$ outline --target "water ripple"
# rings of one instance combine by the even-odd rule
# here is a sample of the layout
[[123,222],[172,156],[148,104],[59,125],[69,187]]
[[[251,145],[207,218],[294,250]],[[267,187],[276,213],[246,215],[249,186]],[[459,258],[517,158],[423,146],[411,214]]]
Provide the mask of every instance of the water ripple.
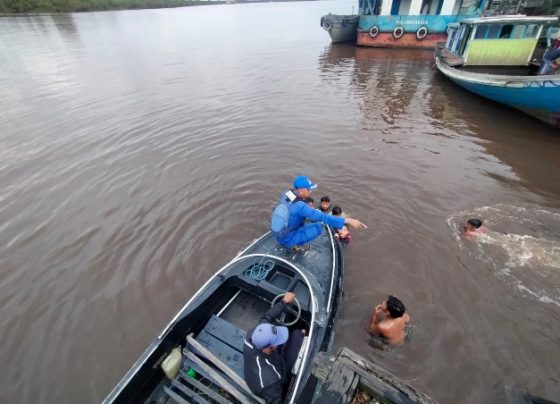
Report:
[[[559,205],[560,146],[551,129],[465,93],[433,72],[432,52],[394,51],[331,45],[316,21],[327,12],[349,13],[354,3],[340,0],[333,2],[272,3],[11,18],[0,18],[0,75],[2,120],[0,126],[0,332],[8,364],[0,388],[8,402],[99,402],[174,313],[218,267],[267,229],[269,211],[295,174],[308,174],[319,183],[316,200],[326,193],[349,214],[368,223],[368,232],[356,232],[347,250],[346,296],[352,296],[337,328],[337,341],[367,356],[374,356],[355,326],[367,315],[373,301],[393,292],[404,298],[417,325],[413,343],[402,352],[375,359],[444,403],[460,400],[503,401],[503,374],[549,398],[560,394],[549,376],[558,375],[557,360],[547,347],[560,326],[546,301],[527,308],[524,300],[485,277],[486,266],[464,258],[444,221],[451,213],[508,199],[547,208]],[[457,395],[455,380],[461,378],[466,386],[477,385],[477,396]],[[505,360],[504,347],[516,352],[515,361]],[[492,319],[472,317],[471,307],[478,313],[490,313]],[[519,318],[532,319],[524,329],[516,323]],[[449,357],[458,365],[449,370]]]

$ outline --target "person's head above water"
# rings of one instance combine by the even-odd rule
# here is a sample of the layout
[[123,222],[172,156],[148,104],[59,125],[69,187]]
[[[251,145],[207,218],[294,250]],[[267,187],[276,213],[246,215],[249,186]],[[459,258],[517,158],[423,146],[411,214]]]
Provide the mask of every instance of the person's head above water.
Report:
[[338,216],[342,214],[342,210],[341,207],[338,206],[334,206],[332,210],[332,215],[337,216]]
[[474,231],[478,229],[482,226],[483,222],[479,219],[473,218],[468,220],[466,226],[465,225],[465,230],[470,231]]
[[391,295],[389,295],[387,301],[385,302],[387,310],[391,316],[391,317],[396,318],[402,317],[405,313],[406,309],[403,303],[397,298]]
[[327,212],[330,206],[330,198],[327,196],[322,196],[320,200],[320,210],[324,212]]
[[310,206],[313,207],[314,203],[314,199],[312,197],[308,197],[307,199],[306,197],[304,201]]

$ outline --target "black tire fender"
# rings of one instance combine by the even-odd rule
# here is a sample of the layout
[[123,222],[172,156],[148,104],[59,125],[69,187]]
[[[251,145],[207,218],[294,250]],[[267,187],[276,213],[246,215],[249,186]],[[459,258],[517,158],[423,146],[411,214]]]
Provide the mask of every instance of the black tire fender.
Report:
[[416,38],[419,40],[421,40],[425,38],[429,32],[427,28],[428,27],[422,26],[417,30],[416,34]]

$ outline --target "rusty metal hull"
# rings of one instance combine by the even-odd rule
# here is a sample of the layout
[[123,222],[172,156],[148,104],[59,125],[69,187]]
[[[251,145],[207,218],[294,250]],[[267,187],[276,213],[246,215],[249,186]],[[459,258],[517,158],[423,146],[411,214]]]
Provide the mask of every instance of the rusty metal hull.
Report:
[[358,32],[357,44],[361,46],[388,48],[411,48],[428,49],[433,50],[437,42],[445,41],[447,37],[446,33],[440,33],[428,34],[422,40],[418,40],[415,33],[406,33],[397,39],[394,38],[392,33],[388,33],[380,32],[374,39],[366,32]]

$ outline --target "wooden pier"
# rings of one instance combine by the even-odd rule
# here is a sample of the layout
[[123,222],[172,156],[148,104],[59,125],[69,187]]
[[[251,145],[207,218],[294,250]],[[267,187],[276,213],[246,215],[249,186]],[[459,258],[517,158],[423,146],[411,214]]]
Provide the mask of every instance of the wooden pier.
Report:
[[312,370],[313,375],[317,377],[318,381],[313,400],[313,404],[347,404],[384,403],[407,404],[411,403],[426,404],[437,404],[434,400],[415,389],[397,377],[377,365],[346,348],[341,348],[335,357],[331,356],[325,352],[321,352],[315,357]]

